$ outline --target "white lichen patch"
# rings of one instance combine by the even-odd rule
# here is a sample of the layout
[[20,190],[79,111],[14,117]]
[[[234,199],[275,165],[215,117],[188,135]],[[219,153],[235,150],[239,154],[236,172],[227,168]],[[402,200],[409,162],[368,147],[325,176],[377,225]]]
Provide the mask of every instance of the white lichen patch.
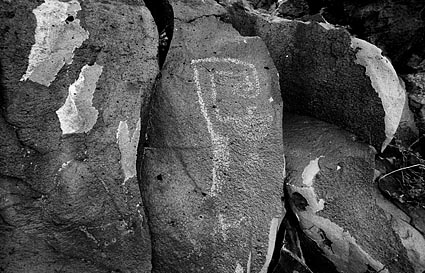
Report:
[[313,180],[315,176],[319,173],[320,169],[319,164],[319,159],[324,156],[322,156],[315,159],[310,161],[310,162],[305,168],[303,171],[302,176],[303,184],[307,186],[307,187],[311,187],[313,184]]
[[85,65],[80,72],[79,77],[69,88],[68,96],[63,106],[55,112],[58,116],[63,134],[68,134],[88,132],[92,129],[96,122],[98,117],[98,112],[92,105],[93,96],[96,88],[96,84],[102,72],[103,67],[95,63],[93,66]]
[[326,21],[324,22],[319,22],[318,24],[324,28],[324,29],[329,30],[336,29],[336,27],[328,22]]
[[297,192],[303,196],[307,201],[309,206],[309,210],[315,213],[323,209],[325,203],[323,199],[319,199],[315,191],[314,186],[314,180],[315,176],[319,173],[320,169],[319,165],[319,161],[322,156],[310,161],[308,165],[304,169],[302,175],[302,180],[303,184],[302,186],[298,186],[290,184],[291,192]]
[[121,156],[121,161],[120,159],[122,169],[124,173],[124,183],[129,179],[136,176],[136,171],[137,149],[140,135],[141,123],[140,117],[135,128],[132,135],[130,135],[130,131],[128,126],[127,121],[120,121],[117,131],[117,141],[119,148]]
[[242,266],[238,263],[236,264],[235,273],[244,273],[244,270]]
[[268,248],[265,262],[260,272],[261,273],[267,273],[268,268],[272,258],[275,245],[276,239],[279,223],[279,219],[277,218],[273,218],[271,221],[269,233],[269,237]]
[[58,172],[60,172],[66,168],[67,168],[67,166],[73,161],[71,160],[68,161],[63,163],[59,169]]
[[30,80],[46,86],[49,86],[65,63],[72,64],[73,53],[75,49],[81,46],[84,40],[88,39],[89,33],[80,26],[80,20],[76,19],[77,13],[82,9],[78,1],[74,0],[68,2],[64,2],[57,0],[45,0],[45,2],[32,11],[36,16],[37,25],[35,31],[35,44],[32,46],[29,58],[29,63],[25,74],[22,76],[21,81]]
[[382,152],[391,141],[399,125],[402,115],[406,99],[406,94],[405,90],[400,82],[396,72],[388,59],[382,55],[382,50],[377,47],[376,46],[358,38],[351,38],[351,46],[356,52],[356,63],[366,67],[366,75],[370,78],[372,86],[378,94],[381,99],[385,114],[385,131],[386,139],[382,145],[381,150]]

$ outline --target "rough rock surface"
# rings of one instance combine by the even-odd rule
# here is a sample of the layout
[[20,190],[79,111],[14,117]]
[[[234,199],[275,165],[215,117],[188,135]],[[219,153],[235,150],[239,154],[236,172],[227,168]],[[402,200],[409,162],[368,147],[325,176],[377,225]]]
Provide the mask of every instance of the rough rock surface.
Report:
[[[175,17],[183,20],[175,20],[174,36],[152,104],[148,142],[145,146],[143,169],[143,195],[146,205],[153,244],[153,272],[266,272],[273,250],[275,236],[282,213],[281,197],[283,190],[284,163],[281,140],[281,103],[277,72],[263,42],[258,38],[244,38],[228,24],[223,23],[215,16],[204,16],[183,21],[184,17],[179,17],[180,12],[175,8]],[[198,11],[206,8],[198,7]]]
[[300,220],[300,224],[305,234],[313,240],[336,266],[340,272],[409,272],[422,273],[425,268],[424,237],[409,224],[410,218],[383,198],[373,182],[374,176],[374,151],[368,146],[354,141],[354,136],[332,125],[306,117],[285,115],[284,124],[284,143],[288,184],[293,209]]
[[184,22],[189,22],[201,17],[206,16],[222,16],[226,13],[226,9],[213,0],[206,0],[202,1],[192,0],[170,0],[170,4],[172,5],[175,20],[178,20]]
[[289,111],[307,114],[332,123],[344,128],[360,136],[363,140],[373,144],[379,151],[383,150],[393,137],[399,125],[406,99],[405,91],[388,59],[381,55],[381,50],[373,45],[359,39],[351,37],[347,31],[341,28],[336,28],[327,23],[305,22],[284,19],[260,13],[235,3],[229,10],[229,21],[244,35],[256,35],[261,37],[266,44],[280,74],[280,82],[285,109]]
[[415,120],[420,133],[423,134],[425,133],[425,71],[420,73],[405,75],[404,77],[406,84],[406,88],[408,92],[409,100],[410,107],[415,115]]
[[[266,0],[248,0],[256,9],[260,8],[285,19],[299,19],[305,21],[309,15],[321,15],[329,22],[333,24],[347,27],[352,34],[377,46],[382,49],[384,53],[392,62],[399,73],[411,73],[425,67],[425,49],[423,46],[425,39],[425,2],[421,0],[371,0],[367,1],[349,0],[322,0],[318,1],[310,0],[293,0],[277,1],[277,6],[274,1]],[[220,2],[234,2],[234,0],[220,0]]]
[[425,39],[425,2],[422,0],[404,0],[400,1],[392,0],[368,1],[344,0],[327,0],[323,1],[317,1],[325,7],[324,15],[326,19],[333,23],[341,25],[350,25],[353,33],[362,38],[376,45],[384,50],[385,55],[391,59],[398,71],[405,72],[415,68],[417,60],[420,62],[425,60],[425,49],[423,46]]
[[147,102],[158,70],[157,57],[158,35],[152,17],[141,1],[72,1],[64,2],[51,0],[44,1],[0,1],[1,19],[1,62],[2,66],[0,136],[0,207],[1,211],[0,260],[0,272],[151,272],[151,244],[136,174],[136,154],[139,135],[144,132]]
[[303,17],[308,15],[309,13],[309,6],[308,1],[304,0],[288,0],[284,1],[279,1],[276,10],[273,11],[273,14],[283,18],[292,19],[302,18]]

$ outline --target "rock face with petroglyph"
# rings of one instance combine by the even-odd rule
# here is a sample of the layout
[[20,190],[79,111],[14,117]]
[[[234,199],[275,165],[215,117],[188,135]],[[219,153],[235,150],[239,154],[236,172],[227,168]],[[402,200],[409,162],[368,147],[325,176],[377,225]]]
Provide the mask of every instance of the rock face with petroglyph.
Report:
[[[403,111],[406,100],[405,90],[389,60],[383,56],[381,50],[368,42],[352,37],[344,28],[337,28],[327,23],[319,22],[305,22],[280,18],[244,8],[234,4],[230,9],[229,19],[242,35],[260,36],[266,44],[281,76],[280,83],[286,110],[310,115],[337,125],[350,131],[373,145],[380,151],[384,149],[393,138],[402,119]],[[414,123],[402,123],[408,125]]]
[[153,101],[148,139],[144,152],[143,175],[143,194],[147,209],[153,243],[153,272],[266,272],[273,250],[277,227],[282,215],[281,195],[283,190],[284,163],[281,140],[281,103],[277,72],[263,42],[258,38],[246,38],[241,36],[230,26],[211,16],[198,18],[188,23],[177,21],[171,45]]
[[286,168],[288,176],[288,188],[293,209],[297,215],[304,233],[317,245],[321,248],[327,258],[332,261],[340,272],[380,272],[405,273],[410,272],[421,273],[425,268],[425,239],[416,229],[409,225],[410,218],[389,202],[385,200],[373,182],[374,176],[374,153],[369,146],[354,141],[354,136],[334,126],[311,118],[296,116],[285,116],[283,139],[287,163]]
[[127,4],[120,2],[46,0],[43,4],[32,1],[1,2],[2,18],[2,34],[7,47],[2,47],[2,101],[0,161],[1,226],[5,228],[5,236],[1,236],[1,272],[151,272],[151,244],[139,188],[136,178],[136,154],[140,135],[144,134],[146,107],[158,69],[157,58],[158,34],[152,17],[142,2]]

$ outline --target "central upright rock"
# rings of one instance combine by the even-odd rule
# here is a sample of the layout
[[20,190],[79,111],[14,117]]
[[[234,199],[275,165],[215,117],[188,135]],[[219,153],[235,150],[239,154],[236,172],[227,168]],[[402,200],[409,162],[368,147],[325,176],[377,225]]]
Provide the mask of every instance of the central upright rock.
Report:
[[[274,247],[276,233],[283,211],[281,196],[283,191],[284,161],[282,146],[282,114],[278,75],[264,43],[257,37],[243,37],[228,24],[222,22],[214,16],[205,16],[185,21],[176,20],[174,36],[153,101],[148,139],[144,154],[142,187],[151,228],[153,244],[153,272],[266,272]],[[179,19],[179,10],[175,8],[175,18]]]

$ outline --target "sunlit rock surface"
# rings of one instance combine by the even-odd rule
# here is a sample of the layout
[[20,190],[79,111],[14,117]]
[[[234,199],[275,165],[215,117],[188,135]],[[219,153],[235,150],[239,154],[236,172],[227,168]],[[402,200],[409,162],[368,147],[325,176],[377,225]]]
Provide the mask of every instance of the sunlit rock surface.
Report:
[[246,38],[241,36],[228,24],[222,22],[213,15],[185,21],[181,19],[175,21],[175,28],[171,45],[153,101],[148,139],[144,151],[143,174],[143,195],[146,203],[153,244],[153,272],[266,272],[273,251],[276,233],[283,211],[281,200],[284,177],[284,161],[282,147],[281,102],[277,72],[263,42],[258,38]]

